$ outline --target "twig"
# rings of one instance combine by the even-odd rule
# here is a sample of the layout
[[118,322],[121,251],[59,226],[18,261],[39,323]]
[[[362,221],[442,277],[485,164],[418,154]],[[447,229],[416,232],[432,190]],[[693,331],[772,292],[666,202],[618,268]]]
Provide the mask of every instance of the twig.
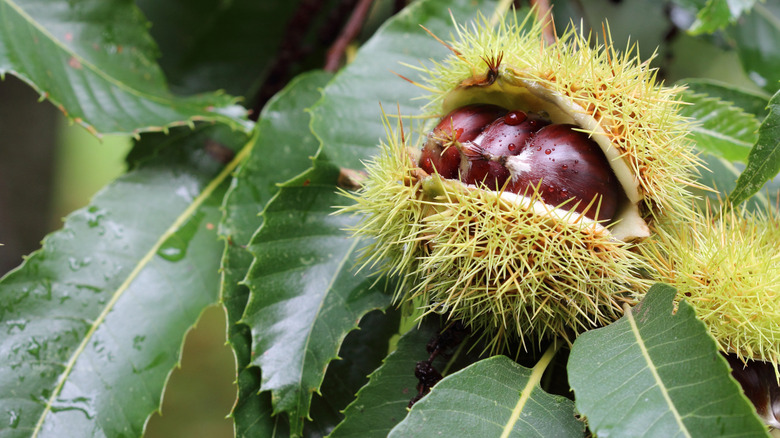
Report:
[[372,4],[374,0],[360,0],[349,19],[340,36],[331,47],[328,51],[324,71],[334,72],[338,70],[344,53],[349,43],[357,37],[361,29]]
[[[359,0],[339,0],[337,4],[331,9],[325,20],[325,22],[317,32],[318,41],[324,44],[327,51],[336,40],[348,21],[350,14],[355,8]],[[323,53],[323,58],[327,54]]]
[[542,34],[545,40],[548,44],[553,44],[556,40],[556,35],[554,25],[552,18],[551,6],[549,0],[531,0],[531,4],[536,8],[537,15],[543,22]]
[[253,110],[250,118],[255,121],[259,117],[260,111],[267,101],[289,81],[292,65],[308,54],[302,45],[306,32],[324,4],[321,0],[302,0],[287,25],[285,31],[281,46],[266,78],[263,85],[257,93],[254,99]]

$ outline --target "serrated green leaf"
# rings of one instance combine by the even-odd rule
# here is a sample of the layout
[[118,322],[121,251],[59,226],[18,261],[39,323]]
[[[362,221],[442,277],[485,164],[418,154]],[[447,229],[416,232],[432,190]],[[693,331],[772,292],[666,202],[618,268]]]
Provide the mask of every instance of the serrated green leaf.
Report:
[[160,65],[165,72],[172,90],[178,94],[190,94],[224,88],[230,94],[251,98],[257,83],[267,76],[292,15],[298,7],[300,1],[267,1],[241,0],[216,2],[212,0],[179,0],[175,1],[137,0],[137,4],[153,25],[150,31],[161,50]]
[[[42,249],[29,257],[21,267],[0,279],[0,412],[13,413],[13,424],[3,424],[2,437],[140,436],[149,415],[158,408],[164,386],[172,367],[177,363],[184,335],[205,307],[216,302],[220,244],[214,231],[219,215],[219,206],[230,170],[204,153],[201,146],[210,140],[239,146],[245,137],[224,127],[202,127],[193,132],[188,129],[168,137],[160,135],[144,136],[141,142],[155,142],[162,153],[111,184],[94,198],[91,205],[68,216],[63,229],[46,237]],[[172,147],[164,147],[159,143],[172,143]]]
[[755,4],[752,12],[743,16],[739,21],[738,25],[729,28],[729,34],[736,44],[738,53],[743,69],[754,82],[768,92],[773,94],[780,89],[780,47],[777,43],[780,39],[780,5],[776,2],[762,3]]
[[342,412],[354,399],[355,395],[368,380],[368,375],[378,368],[387,354],[390,338],[399,331],[400,313],[397,309],[391,308],[385,312],[373,311],[361,319],[359,330],[351,331],[345,339],[339,352],[340,360],[333,361],[329,366],[323,382],[320,395],[315,395],[312,401],[311,411],[312,421],[305,424],[304,435],[308,437],[328,435],[344,417]]
[[749,153],[757,138],[759,123],[753,115],[717,98],[689,92],[684,92],[680,95],[684,101],[691,105],[683,105],[680,109],[681,114],[692,119],[693,123],[690,137],[695,143],[698,149],[731,161],[746,162]]
[[[386,437],[395,426],[404,419],[408,412],[407,407],[410,401],[417,393],[416,385],[418,381],[414,374],[416,362],[427,359],[426,344],[441,330],[441,322],[435,318],[426,318],[419,326],[415,326],[401,337],[395,350],[384,359],[384,363],[369,376],[369,382],[357,392],[357,397],[344,411],[344,420],[331,433],[330,438],[374,438]],[[446,362],[439,357],[434,364],[442,372],[446,367]]]
[[756,2],[756,0],[708,0],[704,6],[698,12],[695,21],[689,30],[690,33],[695,35],[705,33],[710,33],[724,28],[741,16],[744,12],[750,10]]
[[393,70],[413,80],[418,79],[416,72],[400,63],[418,65],[432,58],[442,58],[449,50],[428,34],[421,25],[445,41],[453,33],[452,16],[459,22],[467,21],[476,15],[477,10],[481,10],[489,16],[496,3],[490,0],[419,0],[386,22],[374,36],[360,49],[353,62],[339,73],[323,92],[323,98],[312,110],[312,129],[322,143],[325,152],[331,160],[341,166],[358,169],[363,167],[361,161],[373,155],[377,150],[376,146],[385,133],[382,123],[382,104],[386,113],[408,116],[420,114],[422,102],[412,100],[427,93],[395,75]]
[[769,101],[769,114],[764,120],[759,128],[758,139],[748,157],[747,166],[738,179],[736,187],[728,197],[735,206],[741,203],[759,191],[765,183],[775,177],[780,171],[780,90]]
[[9,73],[19,77],[56,105],[71,119],[97,133],[137,133],[162,129],[171,126],[190,124],[195,120],[218,121],[243,129],[246,125],[244,110],[235,104],[231,96],[216,94],[179,98],[170,94],[161,71],[155,60],[157,48],[147,33],[147,22],[133,3],[120,0],[92,0],[75,2],[52,2],[44,0],[0,0],[0,78]]
[[251,332],[248,326],[237,323],[243,314],[248,300],[249,289],[239,283],[246,275],[253,258],[246,248],[254,232],[263,222],[259,215],[263,207],[278,189],[277,183],[287,180],[311,167],[311,157],[319,147],[316,139],[305,128],[309,122],[309,114],[300,110],[311,105],[320,97],[320,89],[333,75],[322,72],[315,72],[300,76],[294,80],[266,106],[257,124],[251,152],[238,171],[223,204],[224,215],[220,227],[220,233],[225,239],[225,251],[222,262],[222,283],[221,300],[226,309],[228,318],[228,337],[236,358],[239,390],[238,399],[232,412],[237,437],[266,437],[270,435],[279,420],[270,418],[272,410],[270,394],[259,394],[261,380],[259,369],[248,369],[251,358]]
[[346,334],[356,327],[361,317],[371,310],[386,308],[391,299],[367,272],[355,273],[358,255],[365,242],[351,238],[345,229],[357,224],[356,218],[333,215],[335,206],[348,201],[336,192],[339,169],[318,159],[314,168],[295,182],[286,184],[264,210],[262,226],[253,238],[249,248],[255,258],[245,281],[250,290],[250,298],[242,322],[252,327],[253,364],[262,368],[262,391],[271,391],[275,413],[290,412],[291,435],[301,435],[304,421],[308,416],[312,393],[318,390],[329,362],[335,358]]
[[[702,169],[697,182],[710,189],[702,190],[692,189],[693,194],[700,199],[708,198],[710,207],[718,208],[721,203],[728,198],[729,193],[735,189],[737,179],[746,166],[741,163],[734,163],[713,155],[703,153],[699,155],[703,162],[706,169]],[[780,178],[777,177],[765,184],[761,191],[745,201],[745,205],[750,211],[765,210],[772,207],[780,195]]]
[[583,437],[584,425],[575,418],[574,403],[564,397],[552,395],[541,389],[539,382],[553,354],[546,354],[533,369],[523,367],[504,356],[495,356],[476,363],[440,381],[425,398],[415,404],[407,418],[392,430],[389,437],[466,436],[515,437]]
[[767,437],[766,430],[737,384],[730,376],[730,369],[701,321],[697,320],[691,307],[683,299],[673,313],[674,288],[658,283],[652,287],[641,303],[616,322],[606,327],[588,332],[578,337],[573,346],[568,366],[570,384],[575,393],[577,410],[587,417],[590,429],[597,435],[644,437],[724,437],[735,436]]
[[679,84],[686,86],[691,93],[707,95],[711,97],[716,97],[737,107],[761,120],[768,114],[767,105],[771,96],[761,92],[745,89],[729,84],[713,80],[690,78],[678,81]]

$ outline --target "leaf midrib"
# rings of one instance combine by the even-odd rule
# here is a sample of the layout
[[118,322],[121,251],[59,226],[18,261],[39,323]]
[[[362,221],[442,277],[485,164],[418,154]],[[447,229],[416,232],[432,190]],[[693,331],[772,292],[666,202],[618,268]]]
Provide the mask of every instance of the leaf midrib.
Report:
[[[173,108],[177,106],[176,102],[171,95],[159,96],[156,94],[149,94],[136,88],[128,86],[125,82],[119,81],[114,77],[105,73],[100,69],[67,46],[43,27],[39,25],[37,21],[12,0],[0,0],[0,3],[5,3],[30,25],[66,53],[78,60],[82,68],[86,68],[93,74],[104,80],[108,83],[129,94],[161,105]],[[227,122],[232,126],[236,121],[225,115],[217,111],[208,111],[209,117],[213,117],[216,120],[223,120]],[[52,98],[51,93],[46,92],[46,98],[56,104],[61,102]],[[40,90],[36,84],[30,84],[41,92],[45,92],[45,90]],[[95,125],[83,121],[81,122],[91,127]],[[194,122],[198,116],[194,115],[190,117]],[[168,94],[168,89],[164,89],[160,91]]]
[[650,371],[670,410],[678,425],[680,430],[686,438],[691,438],[690,434],[682,420],[682,418],[671,399],[665,385],[657,371],[654,362],[650,356],[646,346],[640,333],[634,317],[633,311],[626,306],[625,312],[629,322],[631,330],[635,337],[637,344],[646,363],[647,367]]
[[505,425],[500,438],[508,438],[512,431],[533,391],[540,382],[547,367],[557,351],[559,346],[556,342],[548,348],[542,357],[533,368],[530,376],[520,394],[520,398],[515,406],[509,419]]
[[115,291],[102,312],[94,321],[85,335],[82,341],[73,353],[65,366],[59,380],[46,404],[32,432],[31,438],[36,438],[42,429],[43,424],[55,400],[59,395],[73,368],[94,334],[126,290],[156,254],[168,237],[175,233],[217,188],[248,155],[251,150],[251,140],[218,175],[213,179],[209,183],[193,201],[176,219],[171,225],[159,238],[146,254],[142,257],[120,286]]

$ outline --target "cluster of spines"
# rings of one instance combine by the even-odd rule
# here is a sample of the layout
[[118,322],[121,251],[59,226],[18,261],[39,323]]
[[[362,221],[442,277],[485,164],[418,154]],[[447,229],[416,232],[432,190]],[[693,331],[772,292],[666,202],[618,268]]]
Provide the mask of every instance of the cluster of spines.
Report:
[[[453,52],[443,63],[436,63],[430,68],[420,68],[428,78],[426,89],[433,90],[428,108],[440,108],[448,94],[469,78],[484,76],[490,60],[502,59],[500,65],[491,67],[498,75],[530,82],[566,97],[594,119],[628,163],[637,179],[648,211],[654,215],[680,215],[689,211],[687,186],[693,186],[692,171],[698,162],[687,139],[688,123],[678,112],[680,87],[664,87],[658,84],[655,70],[649,67],[649,60],[643,62],[634,48],[630,46],[621,53],[608,44],[592,47],[591,37],[583,35],[572,25],[552,44],[546,44],[542,36],[543,24],[530,13],[522,22],[512,13],[495,27],[483,19],[475,21],[471,27],[456,25],[458,40],[448,45]],[[604,41],[608,43],[611,37],[605,27]]]
[[365,170],[368,176],[361,187],[357,192],[341,191],[344,196],[356,202],[352,205],[342,208],[338,213],[353,213],[362,215],[362,219],[358,228],[351,230],[355,235],[361,235],[374,239],[374,243],[365,248],[361,262],[363,266],[379,267],[382,275],[401,277],[394,300],[399,301],[399,295],[407,283],[408,266],[415,263],[422,231],[420,225],[428,210],[423,209],[414,211],[407,208],[410,199],[420,197],[420,182],[413,171],[405,173],[392,171],[390,169],[415,169],[416,165],[408,150],[403,148],[407,141],[400,119],[398,129],[394,131],[385,117],[383,121],[386,130],[388,143],[380,143],[380,153],[365,163]]
[[[497,328],[504,327],[519,335],[539,339],[556,336],[572,341],[572,334],[612,322],[622,316],[621,303],[634,301],[636,291],[644,290],[646,286],[637,276],[642,263],[630,249],[631,245],[612,239],[604,229],[580,220],[562,220],[553,214],[541,215],[531,209],[530,205],[507,201],[493,192],[467,188],[457,182],[442,180],[437,176],[431,176],[428,182],[440,184],[442,189],[433,199],[442,211],[424,219],[428,240],[426,250],[419,257],[414,276],[421,280],[412,287],[410,299],[419,297],[434,312],[446,312],[455,318],[481,325],[473,328],[479,332],[495,333]],[[507,339],[496,336],[490,340],[498,344]],[[539,202],[538,195],[534,194],[531,202]]]
[[704,322],[712,336],[719,344],[722,351],[736,353],[741,360],[756,359],[780,365],[780,248],[780,216],[771,210],[753,213],[742,210],[723,211],[718,215],[704,214],[699,221],[691,222],[664,224],[653,238],[641,246],[643,254],[651,261],[660,281],[668,282],[678,289],[678,299],[684,299],[694,307],[698,318]]
[[471,325],[477,331],[489,334],[490,350],[497,351],[512,339],[542,339],[557,335],[572,342],[576,333],[617,320],[621,315],[622,303],[634,303],[636,296],[647,288],[648,283],[638,277],[638,271],[646,266],[632,250],[634,245],[614,240],[604,228],[570,211],[561,221],[560,212],[552,211],[547,215],[532,211],[533,201],[539,201],[538,195],[532,194],[529,202],[513,202],[502,198],[500,193],[470,188],[456,181],[443,180],[437,175],[427,175],[418,168],[409,154],[405,137],[396,130],[388,136],[390,143],[382,145],[380,154],[367,164],[368,180],[357,194],[347,194],[357,202],[344,210],[363,213],[365,218],[354,232],[377,240],[366,252],[366,264],[381,263],[385,273],[401,277],[395,301],[422,303],[425,312],[440,312]]

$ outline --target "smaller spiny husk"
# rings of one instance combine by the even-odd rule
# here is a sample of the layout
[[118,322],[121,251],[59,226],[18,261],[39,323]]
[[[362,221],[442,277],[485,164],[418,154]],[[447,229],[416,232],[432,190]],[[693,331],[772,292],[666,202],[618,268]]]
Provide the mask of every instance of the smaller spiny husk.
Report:
[[777,367],[780,363],[780,245],[780,216],[772,210],[749,212],[745,208],[709,213],[704,213],[695,221],[661,223],[653,237],[640,246],[642,253],[653,266],[659,280],[678,288],[678,299],[683,299],[695,309],[697,317],[704,322],[708,330],[723,352],[736,354],[741,361],[758,360],[772,363]]

